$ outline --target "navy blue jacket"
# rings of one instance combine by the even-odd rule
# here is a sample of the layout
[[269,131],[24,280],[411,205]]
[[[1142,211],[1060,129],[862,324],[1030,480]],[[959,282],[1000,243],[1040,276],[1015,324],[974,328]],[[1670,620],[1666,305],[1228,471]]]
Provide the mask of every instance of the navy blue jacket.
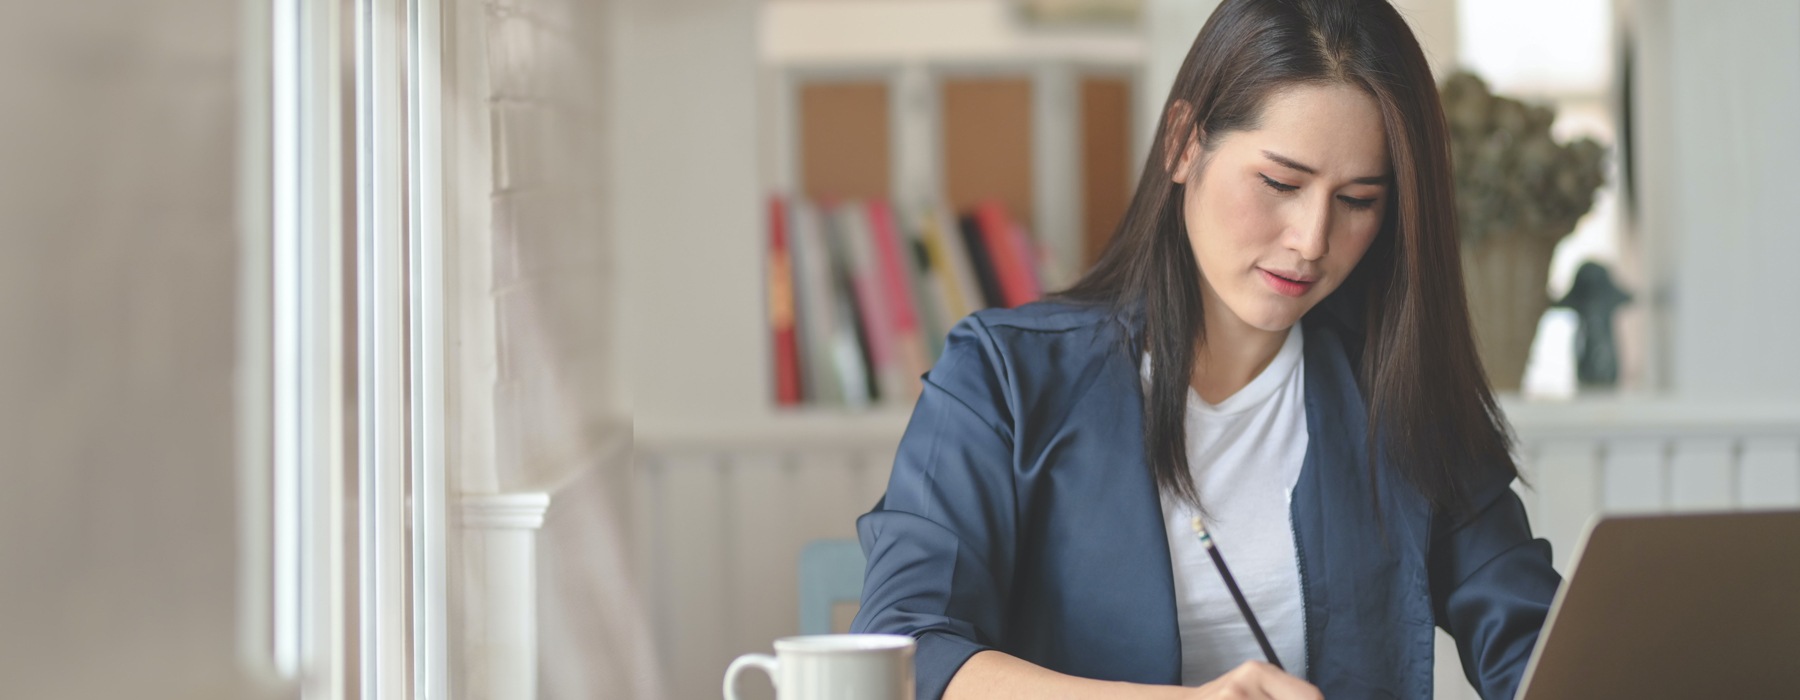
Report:
[[[852,630],[914,635],[918,696],[936,699],[963,663],[979,650],[995,649],[1055,671],[1087,678],[1178,685],[1181,659],[1170,558],[1158,495],[1142,449],[1141,322],[1087,306],[1042,301],[1015,309],[984,310],[964,319],[949,334],[943,355],[930,372],[898,450],[885,497],[856,523],[867,566],[860,610]],[[1330,298],[1303,319],[1307,450],[1290,509],[1303,592],[1308,678],[1330,698],[1430,698],[1436,625],[1455,637],[1467,678],[1488,699],[1512,697],[1558,584],[1547,541],[1532,538],[1522,505],[1506,477],[1486,478],[1475,490],[1473,515],[1451,523],[1391,468],[1377,470],[1379,506],[1372,499],[1367,464],[1365,405],[1351,367],[1362,342],[1359,328]]]

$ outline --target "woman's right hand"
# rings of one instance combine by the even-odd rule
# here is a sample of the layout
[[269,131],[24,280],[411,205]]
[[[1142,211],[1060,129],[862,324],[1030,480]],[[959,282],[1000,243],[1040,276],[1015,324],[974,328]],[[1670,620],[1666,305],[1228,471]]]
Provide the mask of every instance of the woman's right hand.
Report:
[[1144,700],[1322,700],[1322,694],[1316,687],[1269,664],[1256,661],[1246,662],[1224,675],[1196,688],[1168,685],[1147,685],[1089,679],[1055,672],[996,650],[983,650],[970,657],[951,679],[943,696],[944,700],[1033,700],[1046,697],[1088,700],[1117,700],[1121,698]]
[[1246,661],[1228,673],[1196,688],[1186,698],[1197,700],[1321,700],[1323,696],[1318,688],[1268,663],[1259,661]]

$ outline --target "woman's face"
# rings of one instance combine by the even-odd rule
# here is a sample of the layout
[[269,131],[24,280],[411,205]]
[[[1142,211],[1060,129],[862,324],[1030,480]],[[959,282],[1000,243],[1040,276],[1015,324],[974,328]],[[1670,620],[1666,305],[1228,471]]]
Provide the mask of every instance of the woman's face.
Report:
[[1185,183],[1184,219],[1201,274],[1202,298],[1210,330],[1223,330],[1216,323],[1240,323],[1266,332],[1285,331],[1340,285],[1353,270],[1381,228],[1393,180],[1382,118],[1372,97],[1357,88],[1341,85],[1304,85],[1273,93],[1265,102],[1258,129],[1222,134],[1207,154],[1191,139],[1173,172],[1174,181]]

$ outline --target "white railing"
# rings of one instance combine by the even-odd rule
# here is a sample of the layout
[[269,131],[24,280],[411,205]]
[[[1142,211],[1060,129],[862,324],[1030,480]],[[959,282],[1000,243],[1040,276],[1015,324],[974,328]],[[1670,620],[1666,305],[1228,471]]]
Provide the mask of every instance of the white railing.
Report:
[[[882,494],[905,414],[846,417],[813,414],[725,426],[639,426],[637,437],[638,527],[653,625],[671,699],[716,698],[722,670],[735,654],[767,649],[772,639],[796,632],[797,558],[802,545],[813,539],[854,537],[854,519],[869,509]],[[1800,506],[1800,404],[1753,405],[1617,400],[1505,405],[1519,435],[1521,466],[1531,487],[1519,487],[1537,532],[1550,540],[1562,568],[1587,521],[1599,513]],[[1439,635],[1438,698],[1471,698],[1447,637]],[[747,696],[768,689],[745,682]]]
[[1536,531],[1553,543],[1559,568],[1567,565],[1571,551],[1588,520],[1603,513],[1800,507],[1800,404],[1725,404],[1665,401],[1648,402],[1579,402],[1564,404],[1514,404],[1507,408],[1519,437],[1519,461],[1530,487],[1520,489]]

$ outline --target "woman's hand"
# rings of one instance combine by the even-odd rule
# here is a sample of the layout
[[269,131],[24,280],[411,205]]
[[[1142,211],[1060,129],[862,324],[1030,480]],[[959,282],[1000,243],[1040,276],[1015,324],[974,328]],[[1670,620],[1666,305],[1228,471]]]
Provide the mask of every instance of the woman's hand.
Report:
[[1314,686],[1270,664],[1259,661],[1246,661],[1228,673],[1194,689],[1192,693],[1186,696],[1192,700],[1322,700],[1322,693]]
[[1258,700],[1322,700],[1322,694],[1316,687],[1267,663],[1250,661],[1198,688],[1166,685],[1143,685],[1112,681],[1102,681],[1066,675],[1043,668],[996,650],[983,650],[970,657],[952,678],[943,696],[944,700],[1037,700],[1048,696],[1069,700]]

